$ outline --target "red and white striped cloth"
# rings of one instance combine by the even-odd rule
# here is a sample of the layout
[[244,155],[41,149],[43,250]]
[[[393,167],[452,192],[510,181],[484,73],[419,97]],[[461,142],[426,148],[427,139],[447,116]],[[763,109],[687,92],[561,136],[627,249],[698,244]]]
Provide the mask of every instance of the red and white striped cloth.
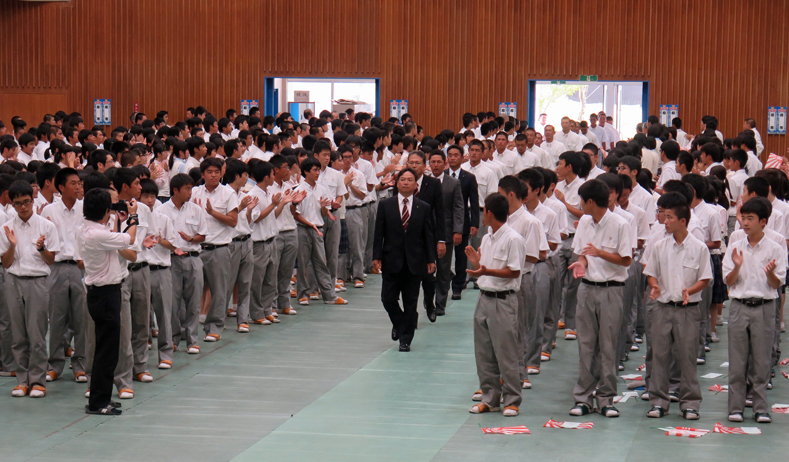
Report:
[[594,424],[593,422],[582,422],[584,423],[576,422],[561,422],[551,419],[543,426],[546,428],[552,428],[575,429],[592,429]]
[[789,404],[774,404],[772,407],[773,412],[780,413],[789,414]]
[[644,371],[646,368],[646,366],[647,365],[644,364],[640,365],[637,369],[637,371]]
[[711,386],[710,385],[709,390],[715,392],[728,392],[728,385],[720,385],[716,384],[716,385]]
[[765,169],[771,169],[769,168],[778,169],[782,168],[784,158],[774,153],[770,153],[766,162],[764,166]]
[[717,422],[713,431],[714,433],[731,434],[743,434],[756,435],[761,434],[761,430],[756,427],[728,427],[724,426]]
[[681,437],[684,436],[692,438],[697,438],[706,435],[711,431],[704,429],[700,429],[685,427],[668,427],[666,428],[660,428],[661,430],[665,430],[665,435],[670,436],[677,436]]
[[782,374],[785,378],[789,379],[789,374],[786,373],[788,372],[782,372]]
[[783,359],[780,363],[780,365],[785,365],[789,364],[789,358],[787,358]]
[[482,427],[483,433],[488,434],[502,434],[506,435],[525,434],[531,434],[530,430],[526,426],[522,426],[506,427],[496,427],[488,428]]

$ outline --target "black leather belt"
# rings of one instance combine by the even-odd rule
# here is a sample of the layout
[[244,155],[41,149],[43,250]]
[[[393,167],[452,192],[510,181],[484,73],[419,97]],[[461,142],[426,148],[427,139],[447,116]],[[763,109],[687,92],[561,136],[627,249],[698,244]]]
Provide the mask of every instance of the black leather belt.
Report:
[[692,302],[685,304],[682,302],[669,301],[664,304],[671,306],[678,307],[691,307],[699,305],[699,302]]
[[65,264],[76,266],[78,265],[78,262],[74,260],[63,260],[55,262]]
[[490,291],[480,290],[480,294],[491,298],[504,299],[509,295],[513,294],[516,292],[513,290],[504,291],[496,292]]
[[263,240],[255,241],[252,242],[256,244],[259,243],[268,243],[272,241],[273,241],[274,237],[271,237],[271,238]]
[[215,244],[201,244],[201,248],[206,251],[209,251],[214,250],[220,248],[226,247],[230,244],[213,245]]
[[570,239],[574,237],[575,235],[575,233],[571,233],[569,234],[568,235],[568,239]]
[[10,274],[17,278],[25,280],[33,279],[44,278],[48,276],[20,276],[9,273]]
[[128,265],[128,269],[130,272],[134,272],[149,266],[148,262],[143,262],[139,263],[133,263]]
[[169,266],[157,265],[150,265],[149,267],[151,271],[161,270],[163,269],[167,269],[171,268]]
[[232,239],[233,242],[244,242],[250,239],[251,235],[247,234],[248,235],[239,236]]
[[346,210],[352,210],[364,207],[366,204],[364,205],[350,206],[346,206]]
[[178,255],[174,253],[171,253],[171,256],[178,257],[199,257],[200,253],[197,251],[188,251],[190,252],[186,252],[182,255]]
[[755,298],[742,299],[734,298],[733,300],[745,305],[745,306],[752,307],[760,306],[765,304],[775,302],[771,299]]
[[582,279],[582,283],[593,286],[600,287],[620,287],[625,285],[625,282],[613,281],[596,282],[585,279]]

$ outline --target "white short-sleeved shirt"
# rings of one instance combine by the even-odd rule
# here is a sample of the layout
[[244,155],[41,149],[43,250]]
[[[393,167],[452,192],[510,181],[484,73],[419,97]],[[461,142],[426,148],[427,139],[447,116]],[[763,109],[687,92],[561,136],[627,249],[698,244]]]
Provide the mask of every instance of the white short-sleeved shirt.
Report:
[[558,227],[559,227],[560,234],[567,234],[568,230],[568,214],[566,206],[560,201],[554,197],[551,196],[546,198],[543,204],[550,209],[556,214]]
[[537,155],[540,160],[539,166],[549,169],[553,170],[556,165],[553,160],[553,156],[547,151],[535,144],[531,147],[527,147],[527,152],[531,152]]
[[[644,270],[644,275],[656,278],[662,294],[656,300],[662,303],[683,301],[682,289],[688,289],[700,280],[708,280],[712,279],[709,251],[705,244],[688,233],[682,243],[678,244],[673,236],[668,236],[655,244],[654,255],[649,261]],[[701,291],[689,296],[689,303],[697,303],[701,301]]]
[[748,161],[747,159],[746,167],[747,173],[749,177],[753,177],[757,171],[761,170],[763,165],[762,163],[753,151],[747,151]]
[[[607,210],[599,223],[595,223],[591,215],[585,215],[581,217],[573,244],[573,252],[580,256],[587,245],[591,244],[601,250],[616,254],[622,257],[632,257],[632,237],[627,223],[624,218]],[[599,257],[586,256],[587,264],[585,279],[595,282],[617,281],[622,283],[628,278],[627,267],[610,263]]]
[[[576,178],[569,183],[565,180],[560,181],[557,185],[555,189],[563,193],[564,197],[566,203],[580,210],[582,201],[578,191],[584,180],[580,176],[576,176]],[[571,234],[575,233],[575,228],[574,224],[579,218],[566,209],[567,223],[566,233]]]
[[[764,231],[765,237],[775,242],[780,246],[786,251],[789,251],[786,239],[781,235],[775,231],[765,227],[763,231]],[[744,231],[740,229],[732,232],[730,239],[732,243],[743,239],[747,237]]]
[[[276,207],[265,217],[259,221],[255,222],[266,208],[272,203],[272,193],[257,186],[250,191],[249,195],[258,198],[258,202],[252,214],[254,218],[251,224],[251,237],[254,242],[267,240],[276,236],[278,232],[276,213]],[[290,205],[288,203],[282,210],[281,214],[285,213],[285,209],[289,209]]]
[[592,128],[591,123],[588,128],[588,131],[594,133],[600,143],[606,143],[610,142],[607,132],[602,126],[596,125]]
[[127,260],[120,256],[118,251],[130,248],[131,243],[129,234],[110,231],[109,227],[93,221],[85,220],[78,232],[77,242],[78,252],[83,258],[85,270],[85,276],[83,281],[85,285],[102,286],[120,284],[128,273],[127,266]]
[[582,135],[585,136],[588,141],[594,144],[599,148],[597,149],[602,149],[602,145],[598,137],[594,132],[589,129],[588,128],[586,133],[581,132]]
[[527,149],[523,154],[519,153],[516,149],[515,154],[519,157],[515,169],[515,174],[516,174],[525,169],[530,168],[536,166],[542,166],[542,162],[537,154]]
[[358,198],[350,188],[346,187],[348,191],[348,198],[344,200],[345,206],[353,207],[362,205],[366,202],[368,197],[367,184],[367,179],[364,173],[352,166],[348,172],[344,172],[343,175],[351,173],[353,177],[351,184],[356,188],[366,193],[363,199]]
[[50,269],[37,250],[36,243],[41,235],[45,236],[45,247],[51,252],[55,253],[60,251],[60,242],[57,230],[54,224],[34,213],[25,223],[18,215],[9,219],[0,230],[4,231],[0,235],[0,256],[9,251],[10,243],[3,228],[8,227],[15,235],[17,243],[14,249],[14,257],[12,265],[5,271],[16,276],[46,276],[50,275]]
[[542,203],[538,203],[534,210],[531,212],[541,223],[546,236],[546,242],[557,244],[557,248],[552,251],[549,248],[547,255],[552,256],[558,253],[561,246],[561,230],[557,214],[549,207]]
[[51,221],[57,229],[62,230],[58,234],[60,241],[60,250],[55,256],[55,262],[66,260],[77,260],[81,259],[77,252],[77,231],[83,223],[83,201],[77,200],[70,211],[62,201],[57,201],[45,207],[42,211],[41,216]]
[[539,254],[541,250],[545,251],[549,251],[547,240],[541,224],[537,218],[533,215],[523,206],[508,216],[507,225],[524,239],[524,262],[522,268],[522,273],[530,273],[534,267],[534,263],[526,262],[525,257],[532,257],[539,260]]
[[660,155],[654,150],[649,149],[645,147],[642,150],[642,160],[641,158],[642,169],[648,169],[650,173],[654,175],[657,174],[657,171],[660,164]]
[[563,144],[566,148],[566,150],[575,151],[581,151],[584,143],[581,137],[577,134],[571,131],[565,134],[563,131],[559,131],[554,135],[554,140],[559,142]]
[[302,181],[296,189],[296,191],[305,191],[307,194],[301,202],[297,206],[297,212],[307,221],[318,227],[323,227],[324,221],[321,212],[321,207],[320,202],[321,198],[329,198],[333,201],[336,196],[332,196],[322,185],[316,183],[315,187],[310,186],[306,181]]
[[705,176],[709,176],[711,173],[712,168],[718,166],[722,166],[722,164],[718,162],[713,162],[707,167],[705,169],[701,174]]
[[636,224],[636,219],[634,215],[628,212],[623,209],[618,205],[616,205],[613,211],[614,214],[618,215],[624,219],[627,224],[628,229],[628,233],[630,237],[633,249],[637,249],[638,234],[638,230]]
[[655,222],[657,217],[656,212],[656,206],[654,198],[647,190],[637,183],[633,187],[628,201],[633,204],[644,210],[645,214],[650,226]]
[[[209,192],[205,185],[194,187],[192,193],[192,202],[198,203],[203,210],[206,210],[207,201],[210,200],[212,208],[219,213],[226,215],[233,211],[238,209],[239,203],[238,195],[230,186],[220,184],[213,191]],[[224,224],[215,218],[206,213],[206,217],[208,228],[205,241],[206,244],[220,245],[229,244],[234,236],[235,228]]]
[[[280,214],[276,219],[277,227],[279,232],[283,232],[295,230],[296,226],[296,222],[291,211],[290,205],[285,206]],[[293,191],[293,185],[285,181],[281,185],[275,180],[272,185],[268,187],[268,191],[271,195],[282,194],[283,196],[289,191]]]
[[[371,162],[363,158],[359,158],[354,162],[353,167],[358,170],[361,171],[365,178],[366,184],[364,188],[358,188],[366,192],[366,198],[361,202],[365,204],[376,200],[377,193],[373,187],[372,191],[367,190],[367,185],[376,185],[379,183],[377,175],[376,166]],[[430,170],[427,168],[426,172]]]
[[334,201],[337,196],[343,196],[348,192],[344,183],[344,175],[339,171],[327,166],[321,173],[317,181],[317,184],[322,186],[326,191],[328,196]]
[[[250,222],[247,216],[247,208],[238,211],[238,220],[233,234],[233,238],[252,234],[252,228]],[[240,208],[241,201],[248,195],[240,190],[237,193],[238,203]],[[260,213],[253,209],[252,214],[252,221],[256,220]]]
[[[700,202],[696,207],[692,209],[692,213],[698,217],[704,237],[703,242],[722,242],[722,238],[720,232],[720,215],[716,208],[704,202]],[[718,252],[710,252],[716,255],[720,253],[720,249],[714,249]]]
[[789,235],[789,204],[781,200],[776,198],[771,203],[773,207],[773,210],[778,210],[783,216],[783,221],[781,225],[784,232],[784,236]]
[[743,263],[739,271],[737,281],[729,287],[729,297],[738,299],[757,298],[772,300],[778,297],[778,290],[770,287],[764,269],[774,259],[776,266],[774,273],[779,280],[784,281],[786,276],[787,253],[784,249],[765,235],[755,246],[751,245],[747,237],[736,241],[730,241],[722,263],[722,271],[724,281],[735,267],[731,256],[734,251],[741,251],[743,255]]
[[521,156],[517,154],[513,151],[505,148],[503,152],[499,153],[495,148],[492,155],[493,160],[498,162],[504,166],[505,175],[514,175],[518,173],[517,167]]
[[[172,222],[169,217],[158,211],[154,211],[151,215],[149,223],[148,233],[174,243],[176,234]],[[171,263],[170,257],[171,251],[158,243],[150,249],[144,249],[143,254],[144,260],[150,264],[169,267]]]
[[487,197],[492,194],[498,192],[498,177],[492,169],[485,164],[481,162],[476,166],[472,166],[470,162],[466,162],[461,165],[461,168],[475,175],[478,188],[478,196],[481,207]]
[[676,170],[676,162],[672,160],[665,163],[662,167],[660,176],[658,182],[657,188],[662,190],[665,183],[671,180],[681,180],[681,176]]
[[641,208],[629,201],[628,202],[627,207],[622,209],[635,217],[635,222],[634,222],[637,234],[637,239],[645,241],[649,236],[651,232],[650,229],[650,224],[646,212]]
[[603,128],[607,131],[608,137],[608,141],[613,144],[614,144],[620,140],[620,135],[618,131],[611,125],[610,124],[606,124]]
[[208,232],[208,216],[202,208],[193,202],[185,202],[179,210],[175,205],[172,199],[171,199],[158,208],[156,212],[161,213],[169,218],[173,227],[174,239],[171,243],[176,247],[186,252],[200,251],[200,246],[198,243],[188,242],[180,237],[179,231],[189,236],[200,235],[207,236]]
[[743,191],[744,181],[748,179],[748,175],[743,168],[732,173],[728,180],[729,185],[730,197],[730,207],[728,212],[729,216],[736,216],[737,204]]
[[[519,234],[505,223],[495,233],[491,232],[484,235],[480,247],[480,265],[490,269],[501,269],[508,268],[513,271],[522,271],[525,258],[525,242]],[[490,276],[481,276],[477,282],[481,290],[497,292],[510,290],[519,291],[521,278],[501,278]]]
[[548,152],[551,156],[552,164],[550,167],[545,167],[552,170],[555,169],[558,163],[560,155],[564,152],[568,150],[564,144],[554,138],[554,141],[550,142],[544,141],[539,147]]

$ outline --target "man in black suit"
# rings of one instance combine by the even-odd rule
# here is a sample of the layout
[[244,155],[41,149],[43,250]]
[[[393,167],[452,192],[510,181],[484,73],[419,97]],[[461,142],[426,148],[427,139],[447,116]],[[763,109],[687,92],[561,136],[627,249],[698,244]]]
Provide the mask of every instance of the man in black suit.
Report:
[[460,182],[464,205],[464,224],[461,242],[455,246],[455,275],[452,281],[452,300],[459,300],[466,281],[467,258],[465,254],[465,248],[468,244],[469,238],[477,236],[480,212],[480,208],[476,178],[472,173],[461,169],[463,161],[463,148],[457,145],[451,145],[447,150],[447,161],[449,168],[443,173],[453,178],[457,178]]
[[[414,170],[407,168],[398,173],[396,185],[398,192],[395,196],[380,201],[376,221],[373,254],[373,268],[382,272],[382,282],[381,299],[393,325],[392,339],[400,342],[400,351],[407,352],[410,348],[417,322],[417,306],[420,283],[424,276],[435,272],[436,248],[433,233],[433,219],[431,210],[428,204],[414,196],[417,183],[417,175]],[[402,311],[398,300],[402,295],[403,305]]]

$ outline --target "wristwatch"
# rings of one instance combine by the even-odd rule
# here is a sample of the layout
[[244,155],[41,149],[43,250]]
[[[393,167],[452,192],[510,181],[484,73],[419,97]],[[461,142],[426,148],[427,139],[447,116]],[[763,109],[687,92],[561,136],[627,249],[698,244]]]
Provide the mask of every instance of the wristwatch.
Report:
[[37,247],[37,251],[40,252],[44,251],[46,250],[46,246],[45,244],[40,247]]

